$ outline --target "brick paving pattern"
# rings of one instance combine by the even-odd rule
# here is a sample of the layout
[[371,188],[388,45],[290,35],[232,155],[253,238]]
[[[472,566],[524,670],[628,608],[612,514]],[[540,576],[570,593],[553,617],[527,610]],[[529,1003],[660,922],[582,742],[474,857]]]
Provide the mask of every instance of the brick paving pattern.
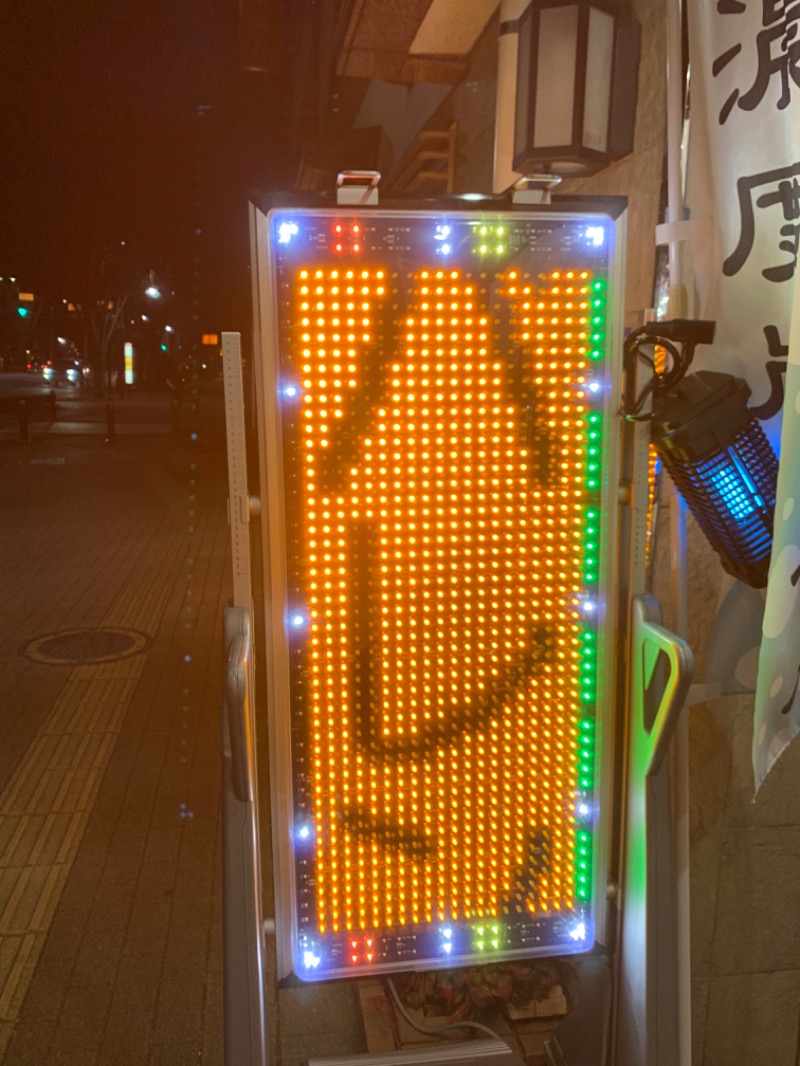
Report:
[[[0,1003],[0,1061],[5,1066],[81,1063],[141,1066],[222,1064],[221,840],[219,818],[219,719],[222,609],[230,590],[222,387],[204,389],[197,412],[185,411],[182,429],[173,433],[164,397],[125,400],[114,445],[105,443],[101,405],[67,403],[52,426],[33,424],[25,444],[12,427],[0,427]],[[58,665],[32,661],[19,653],[24,642],[52,633],[107,626],[148,633],[153,643],[138,655],[93,665]]]

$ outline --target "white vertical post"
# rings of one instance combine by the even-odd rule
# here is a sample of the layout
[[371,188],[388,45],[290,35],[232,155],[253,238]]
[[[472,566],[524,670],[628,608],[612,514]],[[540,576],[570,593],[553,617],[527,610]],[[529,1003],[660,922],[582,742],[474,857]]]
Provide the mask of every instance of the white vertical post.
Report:
[[523,176],[513,169],[517,82],[517,63],[518,41],[517,22],[530,0],[501,0],[499,33],[493,179],[493,192],[501,193]]
[[247,480],[244,402],[240,334],[227,332],[222,334],[223,379],[226,425],[229,495],[229,519],[231,534],[233,573],[233,605],[250,611],[252,598],[249,535],[249,500]]
[[[674,738],[674,840],[677,881],[676,896],[679,1066],[691,1066],[691,954],[690,921],[689,755],[688,717],[685,713],[679,717]],[[684,85],[682,47],[682,0],[668,0],[666,12],[667,60],[667,143],[668,221],[673,224],[682,220],[683,204],[681,151],[684,116]],[[688,621],[686,571],[686,505],[672,483],[670,493],[670,596],[672,611],[672,628],[679,637],[686,637]],[[669,243],[669,271],[668,318],[686,317],[687,299],[684,286],[679,242],[673,238]]]
[[224,982],[224,1033],[226,1061],[244,1066],[268,1066],[265,979],[265,964],[260,863],[253,675],[252,598],[249,532],[250,500],[248,495],[244,400],[240,334],[222,333],[223,376],[228,464],[229,516],[233,569],[233,602],[225,608],[224,629],[226,668],[222,707],[222,767]]

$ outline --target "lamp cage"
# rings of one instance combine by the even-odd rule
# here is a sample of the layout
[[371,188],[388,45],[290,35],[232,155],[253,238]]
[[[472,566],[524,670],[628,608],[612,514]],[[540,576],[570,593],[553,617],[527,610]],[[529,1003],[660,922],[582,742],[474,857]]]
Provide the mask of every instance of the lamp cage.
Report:
[[729,573],[752,587],[765,587],[767,582],[772,542],[778,461],[761,426],[746,404],[751,391],[745,381],[725,373],[700,371],[686,377],[664,395],[656,395],[652,425],[653,443],[697,522]]

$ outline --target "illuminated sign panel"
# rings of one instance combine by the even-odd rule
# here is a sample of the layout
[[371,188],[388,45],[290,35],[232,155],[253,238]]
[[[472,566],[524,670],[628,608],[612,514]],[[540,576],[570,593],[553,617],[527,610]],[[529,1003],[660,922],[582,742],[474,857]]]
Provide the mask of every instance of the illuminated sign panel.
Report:
[[608,475],[605,423],[611,400],[607,353],[615,227],[607,217],[505,212],[492,215],[280,210],[269,215],[269,264],[273,296],[272,403],[283,485],[272,501],[272,556],[285,566],[285,591],[272,606],[284,637],[275,646],[275,668],[287,674],[287,706],[272,706],[271,715],[288,721],[289,751],[273,752],[273,768],[291,820],[277,831],[289,857],[291,912],[277,923],[291,929],[294,970],[305,979],[501,957],[588,950],[594,939],[593,871],[597,829],[598,627],[608,570],[603,519]]
[[124,362],[124,383],[131,386],[134,382],[134,348],[132,343],[126,341],[123,348]]

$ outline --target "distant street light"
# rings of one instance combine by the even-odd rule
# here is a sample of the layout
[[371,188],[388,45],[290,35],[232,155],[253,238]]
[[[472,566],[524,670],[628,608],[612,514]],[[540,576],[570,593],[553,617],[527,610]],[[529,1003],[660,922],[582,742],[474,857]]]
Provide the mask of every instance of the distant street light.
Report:
[[145,295],[153,299],[160,298],[161,294],[160,290],[154,285],[149,285],[145,290]]

